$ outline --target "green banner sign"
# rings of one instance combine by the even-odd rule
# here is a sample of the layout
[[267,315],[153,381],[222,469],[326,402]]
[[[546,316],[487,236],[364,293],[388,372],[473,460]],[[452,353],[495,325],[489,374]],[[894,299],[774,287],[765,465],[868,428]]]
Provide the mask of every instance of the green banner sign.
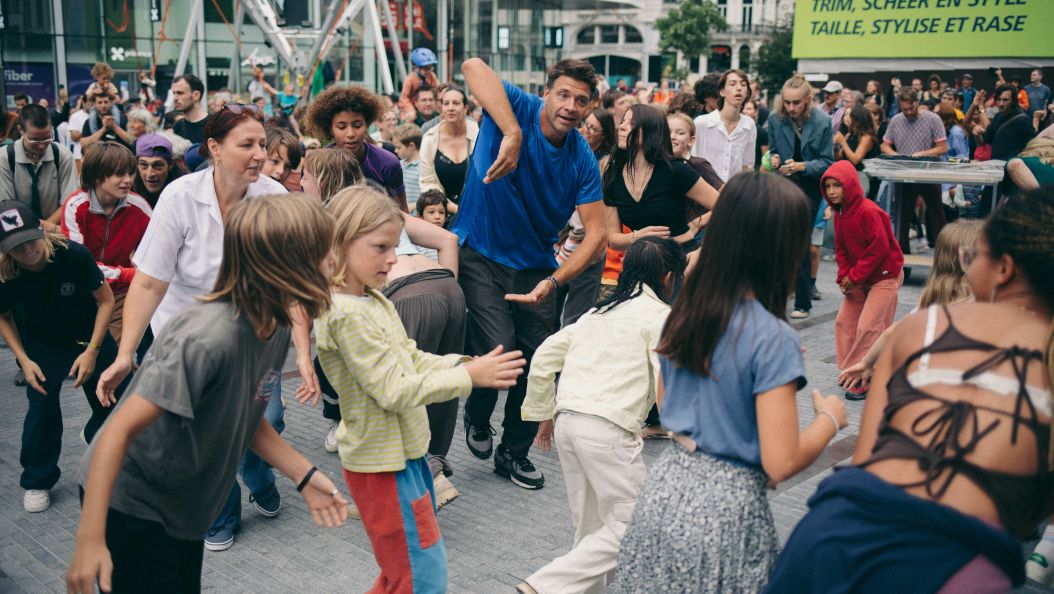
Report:
[[992,58],[999,57],[1054,58],[1054,0],[797,0],[795,4],[793,58]]

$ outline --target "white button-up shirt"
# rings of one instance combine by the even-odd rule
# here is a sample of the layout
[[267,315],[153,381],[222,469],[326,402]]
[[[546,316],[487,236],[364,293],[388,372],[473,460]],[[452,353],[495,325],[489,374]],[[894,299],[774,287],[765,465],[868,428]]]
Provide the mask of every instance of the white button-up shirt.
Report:
[[733,175],[746,169],[753,169],[755,162],[755,148],[757,129],[754,120],[745,116],[740,117],[736,127],[730,135],[721,119],[719,109],[707,114],[699,116],[695,119],[696,131],[696,139],[691,156],[701,157],[708,160],[722,180],[726,182]]
[[[169,284],[168,290],[151,319],[151,329],[156,337],[172,317],[194,302],[195,298],[207,294],[213,290],[220,267],[223,249],[223,223],[214,184],[213,167],[184,176],[163,189],[143,238],[133,258],[133,262],[143,273]],[[287,190],[279,183],[266,176],[262,176],[246,190],[245,199],[266,195],[286,194]]]

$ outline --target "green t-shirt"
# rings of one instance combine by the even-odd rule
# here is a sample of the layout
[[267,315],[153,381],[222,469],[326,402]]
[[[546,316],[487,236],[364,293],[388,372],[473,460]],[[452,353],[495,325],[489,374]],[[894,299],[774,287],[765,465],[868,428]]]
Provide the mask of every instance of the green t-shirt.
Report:
[[[121,402],[121,406],[135,393],[166,411],[131,443],[117,480],[109,506],[131,516],[161,523],[172,538],[201,540],[226,501],[240,461],[252,441],[270,398],[281,380],[282,365],[289,350],[290,328],[280,326],[267,341],[258,340],[247,320],[238,316],[230,302],[195,303],[169,321],[147,354]],[[98,436],[82,461],[79,481],[85,486],[87,470]],[[109,422],[102,427],[100,435],[106,432]]]

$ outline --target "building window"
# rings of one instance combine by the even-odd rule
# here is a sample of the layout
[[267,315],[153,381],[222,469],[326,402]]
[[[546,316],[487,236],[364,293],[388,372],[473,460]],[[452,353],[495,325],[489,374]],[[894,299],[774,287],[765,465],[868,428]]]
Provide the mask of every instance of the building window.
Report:
[[600,42],[606,44],[619,44],[619,30],[621,28],[617,25],[602,25],[599,27],[600,31]]
[[711,54],[707,66],[708,72],[722,72],[731,68],[731,47],[726,45],[715,45],[711,47]]
[[576,43],[580,45],[594,45],[596,41],[595,27],[591,26],[579,30],[576,39]]
[[643,43],[642,34],[636,27],[630,26],[624,26],[624,43],[631,43],[636,44]]
[[741,70],[749,72],[751,64],[751,49],[749,45],[742,45],[739,50],[739,67]]
[[753,0],[743,0],[742,11],[741,30],[744,32],[751,32],[752,28],[753,8]]
[[727,19],[728,5],[728,0],[717,0],[717,6],[719,11],[722,16]]

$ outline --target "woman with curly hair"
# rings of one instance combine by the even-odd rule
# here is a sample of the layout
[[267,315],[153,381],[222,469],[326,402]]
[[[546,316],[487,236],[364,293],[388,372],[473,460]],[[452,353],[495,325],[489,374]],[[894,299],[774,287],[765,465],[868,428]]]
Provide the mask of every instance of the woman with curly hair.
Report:
[[338,147],[350,150],[358,160],[365,177],[379,184],[404,212],[408,212],[401,166],[397,156],[367,141],[369,126],[378,119],[385,109],[375,94],[363,87],[350,85],[332,85],[317,96],[312,103],[307,114],[308,130],[318,138],[331,141],[330,147]]

